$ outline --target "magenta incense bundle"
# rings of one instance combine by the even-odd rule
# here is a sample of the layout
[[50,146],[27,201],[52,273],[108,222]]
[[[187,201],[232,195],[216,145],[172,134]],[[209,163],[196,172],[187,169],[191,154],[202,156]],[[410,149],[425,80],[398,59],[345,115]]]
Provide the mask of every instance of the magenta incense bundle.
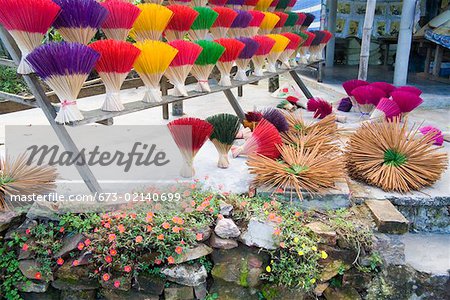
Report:
[[248,77],[246,73],[248,68],[249,63],[251,59],[258,49],[259,45],[259,43],[255,40],[251,38],[243,37],[241,37],[236,39],[245,44],[245,46],[241,52],[236,60],[236,64],[238,68],[235,76],[234,79],[238,81],[247,81]]
[[102,24],[101,29],[108,39],[112,39],[121,41],[125,41],[134,23],[138,17],[141,12],[139,8],[131,3],[126,2],[122,0],[108,0],[108,1],[100,3],[108,12],[108,15],[104,23]]
[[87,46],[77,43],[71,43],[63,42],[61,43],[51,43],[45,44],[37,48],[27,56],[27,60],[39,76],[45,81],[48,86],[54,90],[61,102],[61,106],[55,119],[57,123],[64,124],[82,120],[83,116],[77,106],[76,100],[79,92],[89,74],[92,70],[100,56],[100,54]]

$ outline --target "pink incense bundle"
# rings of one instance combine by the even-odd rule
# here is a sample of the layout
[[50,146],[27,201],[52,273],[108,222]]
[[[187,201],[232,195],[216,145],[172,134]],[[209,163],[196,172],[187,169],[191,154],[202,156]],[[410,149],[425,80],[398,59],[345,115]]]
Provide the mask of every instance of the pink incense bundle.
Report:
[[427,133],[432,132],[434,133],[434,138],[433,136],[434,142],[433,144],[438,146],[442,146],[444,141],[444,136],[441,130],[432,126],[427,126],[419,128],[419,131],[424,135],[429,134]]
[[101,29],[108,39],[112,39],[116,40],[125,41],[134,23],[138,17],[141,11],[138,7],[130,3],[126,2],[122,0],[108,0],[108,1],[100,3],[108,12],[108,16],[107,16],[105,21],[102,25]]
[[313,112],[314,112],[314,118],[324,119],[326,116],[332,113],[332,105],[328,102],[325,100],[321,98],[312,98],[308,100],[307,106],[307,110]]
[[213,41],[221,45],[225,48],[224,52],[217,62],[217,68],[220,70],[221,78],[218,85],[223,86],[232,86],[231,82],[230,73],[234,63],[237,58],[244,48],[245,44],[238,40],[234,39],[218,39]]
[[280,135],[278,131],[275,126],[268,121],[263,118],[258,124],[254,130],[250,138],[248,138],[242,146],[238,147],[234,147],[231,149],[233,157],[235,158],[241,155],[245,155],[258,154],[274,159],[278,158],[280,154],[277,145],[282,145],[282,140]]
[[245,0],[242,6],[242,10],[245,10],[250,11],[255,9],[255,7],[257,4],[259,0]]
[[393,91],[400,91],[405,92],[412,93],[418,96],[419,96],[423,93],[422,92],[420,89],[413,86],[402,86],[397,88]]
[[247,12],[252,15],[252,19],[248,25],[243,31],[243,34],[248,37],[252,37],[256,35],[257,35],[258,32],[261,24],[264,18],[265,18],[265,14],[259,11],[255,11],[251,10]]
[[262,76],[264,75],[263,68],[267,57],[271,51],[275,44],[275,40],[270,38],[269,37],[260,35],[261,36],[254,36],[253,38],[257,43],[258,41],[259,46],[252,58],[252,60],[254,67],[254,75],[257,76]]
[[164,36],[169,42],[176,40],[182,40],[191,27],[195,20],[199,14],[197,11],[187,6],[174,4],[166,7],[174,13],[166,28],[164,32]]
[[297,0],[290,0],[285,11],[289,12],[292,11],[293,8],[297,2]]
[[28,74],[33,72],[32,68],[26,61],[27,55],[33,51],[37,47],[41,45],[44,35],[50,27],[60,11],[60,7],[50,0],[26,0],[22,1],[12,0],[0,0],[0,22],[15,40],[21,52],[21,60],[17,70],[18,74]]
[[106,97],[101,110],[108,111],[121,111],[125,109],[120,99],[120,89],[126,77],[131,70],[135,61],[140,54],[140,50],[133,45],[124,41],[108,40],[99,40],[89,45],[89,47],[93,49],[101,55],[95,67],[95,68],[106,87]]
[[400,117],[401,113],[400,109],[396,102],[390,99],[386,98],[381,98],[374,111],[370,114],[370,119],[380,120],[384,121],[385,120],[392,120],[397,117]]
[[351,93],[357,103],[360,112],[364,115],[369,115],[373,110],[380,100],[380,99],[384,97],[384,92],[376,87],[365,85],[353,89]]
[[276,34],[280,34],[281,33],[286,22],[289,16],[289,15],[283,12],[274,12],[274,14],[278,16],[280,19],[276,24],[273,30],[272,29],[272,33]]
[[342,85],[343,87],[350,99],[353,107],[357,107],[358,104],[357,103],[355,99],[352,95],[352,91],[356,88],[360,86],[364,86],[370,84],[366,81],[356,79],[352,80],[349,80],[343,83]]
[[311,32],[305,31],[301,31],[305,34],[309,36],[308,37],[302,44],[299,48],[300,59],[301,63],[306,64],[308,64],[307,54],[312,43],[315,38],[315,34]]
[[174,96],[189,96],[185,86],[185,81],[195,62],[202,51],[202,47],[197,44],[191,42],[180,40],[176,40],[168,43],[179,52],[172,61],[168,69],[166,70],[165,75],[174,86]]
[[286,97],[286,100],[290,103],[300,108],[307,109],[308,107],[308,100],[302,97],[303,98],[299,98],[289,95],[291,96]]
[[282,35],[286,37],[290,40],[289,44],[287,45],[285,49],[281,54],[279,58],[282,64],[281,68],[286,69],[292,68],[291,67],[290,60],[295,53],[299,46],[302,41],[301,37],[299,35],[292,33],[283,33],[280,35]]
[[385,96],[387,99],[390,95],[392,91],[396,89],[396,87],[391,84],[390,84],[386,82],[372,82],[374,83],[370,83],[370,85],[380,89],[384,91],[385,92]]
[[211,7],[224,7],[228,0],[208,0],[208,5]]
[[280,1],[281,0],[273,0],[270,4],[270,5],[267,10],[270,12],[274,12],[276,8]]
[[396,102],[400,109],[403,115],[408,113],[420,105],[423,101],[417,94],[412,93],[403,91],[396,89],[391,94],[391,98]]
[[238,13],[234,10],[226,7],[222,7],[218,6],[213,8],[213,9],[217,14],[218,12],[218,16],[217,18],[210,29],[210,31],[214,37],[215,38],[217,39],[222,38],[226,38],[227,33],[232,24],[238,15]]
[[298,32],[301,31],[301,28],[306,18],[307,17],[305,13],[299,12],[297,12],[298,18],[296,22],[294,27],[294,31]]
[[320,42],[316,45],[310,47],[310,51],[311,55],[310,60],[313,61],[318,61],[323,60],[323,51],[326,45],[332,37],[332,35],[329,31],[325,30],[324,30],[320,32],[323,36]]

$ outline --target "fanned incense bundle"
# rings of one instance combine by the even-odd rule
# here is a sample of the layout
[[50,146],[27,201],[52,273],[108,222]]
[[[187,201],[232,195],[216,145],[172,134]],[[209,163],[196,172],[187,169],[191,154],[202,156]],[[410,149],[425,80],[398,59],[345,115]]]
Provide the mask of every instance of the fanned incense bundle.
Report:
[[210,8],[206,7],[193,7],[199,14],[192,25],[189,31],[189,35],[192,40],[202,40],[206,39],[209,30],[218,17],[218,13]]
[[109,40],[100,40],[88,45],[101,55],[100,56],[95,68],[106,87],[106,98],[101,109],[107,111],[121,111],[125,109],[120,99],[120,89],[126,77],[131,70],[135,61],[140,54],[140,50],[131,44],[123,41]]
[[262,22],[261,21],[260,29],[259,33],[262,35],[265,35],[270,33],[274,28],[280,19],[280,17],[273,13],[267,12],[263,12],[265,16]]
[[225,48],[221,45],[217,43],[210,41],[204,40],[200,40],[195,42],[204,50],[200,54],[192,68],[191,74],[196,78],[198,82],[196,90],[199,92],[211,92],[211,90],[208,81],[209,76],[218,60],[224,52]]
[[403,115],[410,112],[421,104],[424,101],[419,96],[413,93],[407,92],[405,92],[401,90],[400,91],[396,89],[391,94],[391,98],[392,98],[394,102],[396,102],[400,109]]
[[444,136],[441,130],[432,126],[425,126],[420,128],[419,129],[420,133],[421,133],[424,135],[428,134],[429,132],[433,133],[433,138],[434,142],[433,144],[437,146],[442,146],[444,142]]
[[318,61],[323,59],[323,57],[322,53],[324,48],[329,41],[332,37],[332,35],[329,31],[323,30],[324,31],[320,31],[316,32],[316,37],[313,41],[309,49],[311,54],[310,57],[310,61]]
[[355,79],[352,80],[349,80],[343,83],[342,85],[343,87],[350,99],[353,107],[357,107],[359,105],[358,104],[352,94],[352,91],[356,88],[360,86],[364,86],[370,84],[366,81]]
[[40,46],[27,56],[27,60],[39,76],[45,81],[48,86],[54,90],[61,102],[61,107],[57,114],[55,121],[61,124],[82,120],[83,116],[77,107],[76,100],[79,92],[84,82],[95,65],[100,55],[92,49],[82,44],[62,42],[63,43],[49,43]]
[[232,147],[231,150],[234,158],[242,155],[246,155],[259,154],[265,156],[269,158],[274,159],[278,158],[280,154],[277,145],[283,144],[278,130],[271,123],[264,119],[258,123],[258,124],[254,130],[252,136],[248,139],[245,142],[242,146],[236,147]]
[[322,119],[331,114],[332,112],[332,105],[325,100],[320,98],[312,98],[308,100],[307,106],[307,110],[313,112],[314,112],[314,118],[317,118]]
[[286,8],[286,11],[289,12],[291,11],[297,2],[297,0],[290,0]]
[[274,125],[279,132],[287,132],[289,129],[289,125],[284,115],[279,109],[271,107],[267,108],[266,108],[261,111],[262,114],[264,119],[268,121],[273,125]]
[[261,112],[255,111],[250,111],[246,113],[245,114],[245,119],[243,120],[243,124],[244,128],[248,128],[252,131],[256,128],[257,124],[263,119],[263,116]]
[[353,106],[352,101],[350,98],[351,97],[345,97],[340,100],[337,110],[345,112],[349,112]]
[[246,73],[247,69],[248,66],[251,59],[256,52],[259,46],[258,42],[250,38],[242,37],[241,38],[237,38],[237,39],[246,45],[236,60],[236,64],[238,68],[237,72],[234,78],[235,80],[240,81],[247,81],[248,77]]
[[332,155],[331,150],[327,152],[320,151],[320,143],[311,148],[305,148],[303,144],[297,146],[293,145],[281,145],[277,147],[281,154],[280,159],[275,160],[262,155],[251,155],[248,160],[249,172],[255,175],[253,183],[256,187],[265,187],[277,190],[280,189],[285,192],[294,190],[300,199],[303,199],[302,190],[310,194],[323,194],[328,190],[334,188],[337,181],[343,178],[343,164],[340,155]]
[[210,136],[211,140],[215,146],[219,154],[218,167],[221,168],[229,168],[229,163],[228,154],[233,144],[235,138],[239,130],[240,126],[240,121],[238,117],[230,114],[217,114],[206,119],[207,122],[213,126],[213,131]]
[[259,11],[247,11],[252,15],[252,19],[250,22],[247,27],[242,30],[243,35],[250,37],[257,35],[260,26],[262,22],[265,17],[265,14]]
[[[8,203],[4,200],[13,195],[43,195],[52,192],[56,187],[55,181],[59,175],[53,166],[43,165],[32,165],[28,164],[29,157],[23,154],[14,159],[8,157],[4,158],[0,158],[0,211],[13,210],[19,205],[20,207],[21,205],[20,201],[8,201]],[[28,206],[29,202],[24,203]]]
[[225,5],[228,0],[208,0],[208,5],[211,7],[221,7],[225,6]]
[[116,40],[125,41],[134,23],[138,17],[141,12],[139,8],[132,4],[121,0],[108,0],[108,1],[100,3],[108,12],[108,15],[105,21],[101,27],[102,30],[108,39],[112,39]]
[[288,16],[288,17],[284,25],[283,32],[290,32],[294,31],[294,27],[298,19],[299,18],[297,14],[293,12],[287,12]]
[[279,20],[275,25],[273,30],[272,31],[273,34],[280,34],[283,30],[283,28],[289,16],[288,14],[281,12],[274,12],[274,14],[278,16],[280,18]]
[[322,40],[325,36],[325,32],[317,30],[312,32],[316,35],[315,36],[310,45],[309,50],[309,62],[315,62],[316,56],[316,52],[319,45]]
[[131,31],[130,30],[130,35],[133,39],[137,41],[154,40],[160,40],[162,33],[165,29],[173,16],[173,12],[168,8],[158,4],[147,3],[136,5],[141,11],[141,13],[135,22]]
[[234,21],[238,14],[235,10],[229,8],[223,7],[214,7],[213,9],[217,14],[218,12],[218,16],[217,18],[210,29],[210,30],[215,39],[221,38],[225,38],[229,29],[231,25]]
[[252,60],[254,67],[254,75],[257,76],[263,76],[264,74],[263,69],[265,62],[265,60],[271,51],[273,47],[275,44],[275,40],[266,36],[256,36],[252,38],[258,42],[259,46],[253,57],[252,56]]
[[241,36],[245,36],[246,30],[253,17],[249,12],[241,10],[236,10],[238,14],[237,16],[231,25],[229,30],[228,33],[229,37],[234,38],[240,37]]
[[165,75],[174,86],[174,96],[188,96],[188,93],[185,87],[185,81],[195,62],[202,51],[202,47],[197,44],[190,42],[181,40],[178,40],[168,43],[173,47],[179,51],[171,63],[165,74]]
[[165,38],[169,41],[180,40],[184,39],[184,37],[191,27],[198,15],[197,11],[187,6],[179,5],[169,5],[167,8],[173,12],[173,15],[164,32]]
[[44,36],[60,11],[60,7],[49,0],[27,0],[23,1],[11,0],[0,0],[0,22],[15,40],[21,52],[21,60],[17,70],[18,74],[28,74],[33,71],[25,60],[28,54],[41,44]]
[[396,102],[390,99],[386,98],[381,98],[374,111],[370,114],[370,119],[375,120],[391,120],[395,117],[400,117],[401,113],[401,111]]
[[290,102],[292,104],[297,106],[298,107],[302,108],[307,109],[307,99],[302,97],[300,98],[298,98],[290,95],[286,97],[286,100]]
[[106,19],[108,14],[107,10],[94,0],[52,0],[61,7],[61,11],[53,24],[65,41],[81,43],[87,45],[91,40]]
[[268,66],[267,68],[268,72],[276,73],[276,67],[277,61],[281,54],[289,43],[290,41],[288,38],[282,35],[276,34],[269,34],[268,37],[274,40],[275,40],[275,44],[267,57],[268,62]]
[[273,0],[268,8],[269,13],[270,12],[274,12],[276,10],[276,6],[277,6],[280,0]]
[[219,59],[217,63],[217,67],[220,71],[221,77],[218,85],[223,86],[231,86],[230,72],[235,61],[238,57],[244,48],[245,44],[235,39],[218,39],[214,41],[225,47],[225,51]]
[[279,0],[277,4],[275,9],[278,11],[284,12],[286,9],[290,1],[291,0]]
[[187,178],[193,177],[195,175],[195,171],[193,165],[194,158],[211,134],[213,130],[213,126],[209,123],[203,120],[196,118],[180,118],[169,123],[168,127],[174,140],[178,147],[184,159],[184,164],[181,170],[181,176]]
[[416,128],[407,129],[407,121],[403,124],[397,119],[393,121],[363,123],[361,127],[351,136],[346,148],[345,159],[348,172],[352,178],[363,181],[387,191],[395,191],[403,193],[429,186],[436,182],[447,167],[448,161],[446,152],[438,152],[438,148],[433,145],[435,133],[431,132],[423,136],[418,136]]
[[192,1],[190,0],[170,0],[168,1],[170,5],[179,5],[192,6]]
[[178,50],[166,43],[159,41],[148,40],[143,42],[138,42],[134,45],[141,50],[141,53],[136,61],[135,60],[134,68],[146,86],[146,92],[143,101],[148,103],[153,102],[158,102],[162,101],[160,89],[160,81],[163,75],[176,55]]
[[311,44],[315,37],[315,34],[311,32],[305,31],[301,31],[305,34],[309,36],[308,37],[302,44],[299,49],[299,51],[301,63],[306,64],[308,63],[307,57],[307,53]]
[[258,0],[257,3],[255,7],[255,10],[261,11],[263,12],[268,11],[269,6],[270,6],[273,1],[274,0]]
[[307,30],[310,25],[312,24],[315,19],[315,16],[314,15],[310,13],[306,13],[306,17],[302,25],[301,30]]
[[385,93],[385,97],[389,97],[391,93],[392,92],[397,88],[391,84],[390,84],[386,82],[373,82],[369,84],[384,91]]
[[298,18],[295,24],[294,29],[296,31],[301,31],[301,28],[306,18],[306,14],[301,12],[297,12]]
[[254,9],[257,4],[259,0],[245,0],[242,6],[242,10],[245,10],[250,11]]
[[302,40],[300,36],[294,33],[283,33],[282,35],[288,38],[290,42],[289,43],[281,54],[279,58],[282,64],[282,68],[284,68],[288,69],[291,67],[290,60],[293,55],[297,50]]
[[227,7],[234,9],[241,9],[242,5],[243,5],[245,0],[228,0],[225,5]]
[[364,115],[370,114],[380,100],[380,99],[384,97],[384,92],[379,89],[369,85],[363,85],[365,86],[360,86],[354,89],[353,89],[351,93],[357,103],[360,112]]
[[397,88],[393,91],[400,91],[405,92],[412,93],[418,96],[419,96],[423,93],[422,92],[420,89],[413,86],[402,86]]

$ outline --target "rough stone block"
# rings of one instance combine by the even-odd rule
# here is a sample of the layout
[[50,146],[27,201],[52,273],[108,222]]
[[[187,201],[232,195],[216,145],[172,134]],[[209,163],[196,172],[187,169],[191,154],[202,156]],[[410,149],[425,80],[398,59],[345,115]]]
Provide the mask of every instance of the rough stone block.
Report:
[[385,233],[395,233],[393,234],[406,233],[409,227],[409,223],[407,219],[400,213],[390,201],[386,200],[366,200],[365,204],[368,206],[373,216],[378,228],[378,231]]
[[337,239],[337,235],[335,231],[332,228],[325,224],[319,221],[315,222],[313,222],[306,225],[309,229],[315,233],[319,238],[321,243],[327,244],[330,245],[336,245]]
[[193,288],[189,286],[176,285],[172,285],[169,287],[165,288],[164,293],[165,299],[168,300],[190,300],[194,299],[194,295]]

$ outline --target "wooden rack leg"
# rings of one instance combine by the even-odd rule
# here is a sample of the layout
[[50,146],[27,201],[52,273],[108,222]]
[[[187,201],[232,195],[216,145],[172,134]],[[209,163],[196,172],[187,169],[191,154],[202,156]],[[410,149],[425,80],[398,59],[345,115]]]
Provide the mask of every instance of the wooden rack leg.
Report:
[[228,90],[223,90],[223,91],[229,102],[233,108],[236,113],[236,114],[240,119],[242,122],[245,118],[245,114],[242,108],[230,89],[226,89]]
[[[57,124],[55,120],[56,114],[55,108],[49,101],[36,76],[32,74],[30,75],[22,75],[26,83],[35,97],[37,103],[44,113],[57,136],[66,151],[72,152],[75,156],[79,156],[79,151],[64,125]],[[80,175],[91,192],[96,195],[102,192],[102,190],[97,180],[87,164],[77,164],[75,165]],[[12,59],[18,64],[20,60],[20,52],[11,36],[6,32],[4,28],[0,26],[0,37],[11,56]]]
[[295,70],[292,70],[288,72],[290,73],[290,74],[299,87],[300,88],[307,99],[313,98],[313,96],[304,83],[299,76]]
[[238,89],[238,97],[243,97],[243,86],[239,86]]

